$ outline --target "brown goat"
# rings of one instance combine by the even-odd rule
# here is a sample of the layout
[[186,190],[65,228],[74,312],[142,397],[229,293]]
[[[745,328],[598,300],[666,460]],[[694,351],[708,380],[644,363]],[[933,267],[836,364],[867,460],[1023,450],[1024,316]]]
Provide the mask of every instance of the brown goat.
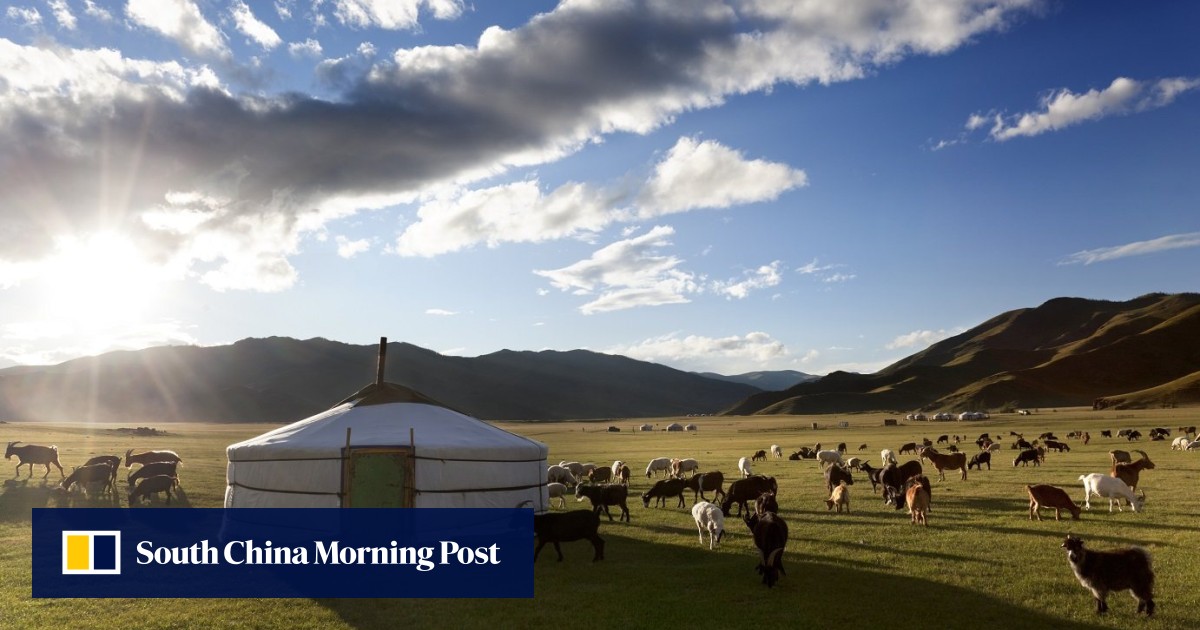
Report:
[[966,480],[968,467],[965,453],[953,453],[945,454],[939,453],[931,447],[927,447],[921,450],[921,456],[930,460],[930,461],[938,471],[940,480],[945,481],[945,470],[951,470],[958,469],[961,473],[960,480]]
[[162,462],[167,461],[182,462],[182,458],[173,451],[168,450],[160,451],[146,451],[136,454],[132,453],[132,449],[128,449],[125,454],[124,465],[127,469],[134,464],[146,464],[152,462]]
[[1110,472],[1110,476],[1118,478],[1125,482],[1129,486],[1131,490],[1136,490],[1139,479],[1140,471],[1155,468],[1154,463],[1150,460],[1145,452],[1140,450],[1134,450],[1142,456],[1137,462],[1129,463],[1115,463]]
[[1070,512],[1073,520],[1079,520],[1081,509],[1068,495],[1063,489],[1050,485],[1040,484],[1036,485],[1025,485],[1029,498],[1029,520],[1034,520],[1035,516],[1037,520],[1041,521],[1040,508],[1051,508],[1055,510],[1056,521],[1060,519],[1060,511],[1065,509]]
[[913,482],[908,488],[906,492],[906,498],[911,517],[911,524],[919,523],[927,527],[927,522],[926,515],[929,509],[930,501],[930,494],[920,482]]

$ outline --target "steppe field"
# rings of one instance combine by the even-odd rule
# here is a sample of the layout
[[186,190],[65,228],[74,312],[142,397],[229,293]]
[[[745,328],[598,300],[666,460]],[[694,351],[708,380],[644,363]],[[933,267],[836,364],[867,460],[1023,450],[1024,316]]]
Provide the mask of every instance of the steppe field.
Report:
[[[651,457],[696,457],[705,471],[720,470],[733,479],[738,458],[779,443],[786,455],[802,446],[848,444],[848,456],[861,455],[878,466],[880,450],[944,434],[965,436],[962,450],[974,453],[973,440],[982,432],[1004,435],[991,470],[971,471],[966,482],[953,471],[941,482],[928,465],[933,488],[928,528],[911,525],[907,514],[884,505],[862,473],[855,473],[850,514],[827,512],[822,476],[816,462],[771,459],[753,464],[755,472],[778,478],[780,511],[790,528],[785,577],[769,591],[754,570],[758,556],[744,523],[730,517],[724,542],[716,552],[700,544],[688,507],[644,508],[634,496],[631,524],[602,521],[600,534],[607,542],[606,559],[593,565],[587,542],[563,544],[566,560],[559,564],[549,546],[536,565],[536,597],[532,600],[153,600],[35,600],[30,598],[30,509],[65,504],[51,489],[59,479],[56,469],[44,484],[40,466],[30,481],[12,478],[13,459],[0,477],[0,628],[546,628],[550,627],[683,628],[744,628],[759,625],[819,628],[1200,628],[1200,536],[1200,452],[1170,451],[1170,443],[1100,438],[1101,429],[1169,427],[1200,424],[1200,409],[1109,411],[1043,409],[1031,416],[998,415],[987,421],[883,424],[883,414],[649,420],[660,428],[675,420],[699,424],[695,433],[632,433],[639,420],[549,423],[504,423],[499,426],[550,445],[550,462],[626,460],[634,471],[630,495],[641,495],[651,484],[642,471]],[[0,439],[58,445],[63,466],[78,465],[92,455],[156,448],[176,450],[183,458],[181,507],[220,507],[224,496],[225,446],[275,427],[266,425],[162,424],[168,436],[131,437],[111,425],[0,423]],[[1157,467],[1141,474],[1147,501],[1144,513],[1108,512],[1107,501],[1097,500],[1080,521],[1028,520],[1025,484],[1048,483],[1064,487],[1075,500],[1083,499],[1079,475],[1107,471],[1112,448],[1145,450]],[[1069,530],[1097,549],[1138,543],[1153,553],[1158,614],[1149,620],[1135,616],[1135,601],[1126,593],[1112,595],[1107,616],[1097,616],[1091,597],[1074,578],[1060,544]],[[1048,429],[1062,438],[1075,429],[1090,431],[1091,444],[1069,439],[1071,453],[1049,453],[1042,468],[1012,467],[1011,430],[1031,438]],[[609,424],[622,428],[619,434],[604,431]],[[68,499],[74,505],[96,505],[81,499]]]

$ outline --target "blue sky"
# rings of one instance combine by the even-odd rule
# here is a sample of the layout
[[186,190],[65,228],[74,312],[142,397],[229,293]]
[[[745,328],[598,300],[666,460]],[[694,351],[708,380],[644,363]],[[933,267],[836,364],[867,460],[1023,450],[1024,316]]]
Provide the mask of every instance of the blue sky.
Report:
[[1150,292],[1196,291],[1200,256],[1200,57],[1195,44],[1196,3],[985,1],[801,3],[780,0],[466,3],[455,0],[130,0],[15,0],[0,10],[0,365],[53,363],[88,354],[166,344],[217,345],[252,336],[322,337],[366,345],[382,335],[448,354],[472,356],[495,351],[588,348],[695,370],[872,371],[998,314],[1061,296],[1122,300]]

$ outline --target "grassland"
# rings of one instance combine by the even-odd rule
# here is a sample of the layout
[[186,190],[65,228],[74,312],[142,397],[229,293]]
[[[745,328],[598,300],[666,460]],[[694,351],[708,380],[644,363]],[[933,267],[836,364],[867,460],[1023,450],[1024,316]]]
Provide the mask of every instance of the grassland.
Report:
[[[646,509],[634,500],[631,524],[603,523],[600,534],[607,540],[606,561],[592,565],[587,542],[564,544],[565,562],[556,563],[552,552],[544,553],[536,568],[536,597],[532,600],[342,600],[246,599],[218,600],[35,600],[30,598],[30,509],[65,504],[35,475],[30,482],[5,476],[0,504],[0,627],[226,628],[543,627],[561,624],[636,628],[749,626],[762,623],[827,628],[1076,628],[1200,628],[1200,556],[1194,547],[1200,527],[1199,452],[1170,452],[1168,442],[1139,443],[1159,467],[1142,475],[1148,499],[1145,513],[1109,512],[1102,501],[1076,522],[1029,522],[1024,487],[1028,483],[1053,483],[1080,499],[1079,474],[1107,471],[1108,449],[1130,447],[1125,441],[1099,438],[1099,430],[1197,424],[1200,409],[1137,411],[1043,410],[1034,416],[1001,416],[982,422],[919,423],[883,428],[880,414],[800,417],[699,418],[697,433],[630,433],[634,421],[618,422],[622,433],[604,433],[607,423],[504,423],[502,427],[549,444],[551,460],[626,461],[636,470],[630,493],[640,494],[651,484],[638,469],[655,456],[696,457],[705,469],[733,473],[738,458],[779,443],[787,454],[802,445],[848,443],[852,456],[860,443],[870,445],[862,454],[877,463],[880,449],[925,437],[1001,432],[1005,446],[992,471],[971,472],[968,481],[933,479],[933,505],[928,528],[911,527],[906,514],[883,505],[864,478],[852,487],[850,514],[827,513],[821,474],[813,461],[768,460],[754,469],[779,479],[781,512],[792,530],[785,562],[789,574],[771,591],[755,575],[756,552],[743,524],[730,518],[725,543],[715,553],[700,545],[690,514],[684,508]],[[220,507],[224,492],[225,446],[273,427],[262,425],[166,425],[169,436],[129,438],[110,425],[0,424],[2,440],[58,444],[64,465],[77,464],[94,454],[123,452],[127,448],[173,448],[184,457],[182,507]],[[1151,549],[1157,573],[1158,614],[1153,620],[1134,619],[1134,602],[1127,594],[1113,596],[1108,617],[1096,616],[1089,594],[1074,580],[1059,544],[1069,529],[1095,548],[1137,543]],[[1087,447],[1073,440],[1071,453],[1049,454],[1043,468],[1012,468],[1009,430],[1035,435],[1049,429],[1061,436],[1074,429],[1088,429],[1094,438]]]

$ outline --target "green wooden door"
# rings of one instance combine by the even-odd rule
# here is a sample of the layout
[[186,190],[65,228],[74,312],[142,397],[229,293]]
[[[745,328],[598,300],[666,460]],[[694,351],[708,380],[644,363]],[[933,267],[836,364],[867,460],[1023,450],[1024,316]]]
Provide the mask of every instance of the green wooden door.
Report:
[[406,481],[409,474],[407,452],[399,451],[373,452],[361,452],[352,450],[349,458],[348,495],[350,507],[373,507],[384,508],[411,507],[406,486]]

